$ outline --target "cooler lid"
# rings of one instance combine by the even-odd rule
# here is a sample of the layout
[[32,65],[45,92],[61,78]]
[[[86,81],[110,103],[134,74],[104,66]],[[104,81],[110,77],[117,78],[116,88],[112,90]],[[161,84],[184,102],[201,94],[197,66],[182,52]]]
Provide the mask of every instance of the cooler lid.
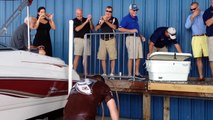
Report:
[[181,53],[167,52],[155,52],[151,54],[149,58],[151,60],[158,60],[173,61],[183,61],[193,56],[192,55],[191,53]]

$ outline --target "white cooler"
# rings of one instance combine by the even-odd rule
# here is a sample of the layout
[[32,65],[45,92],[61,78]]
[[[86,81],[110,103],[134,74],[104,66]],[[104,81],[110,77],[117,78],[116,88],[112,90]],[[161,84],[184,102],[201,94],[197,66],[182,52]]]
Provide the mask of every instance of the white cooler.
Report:
[[151,54],[149,59],[147,60],[146,61],[146,68],[148,72],[149,78],[150,80],[157,81],[187,81],[189,72],[190,70],[191,61],[187,60],[193,56],[189,53],[182,53],[164,52],[155,52]]

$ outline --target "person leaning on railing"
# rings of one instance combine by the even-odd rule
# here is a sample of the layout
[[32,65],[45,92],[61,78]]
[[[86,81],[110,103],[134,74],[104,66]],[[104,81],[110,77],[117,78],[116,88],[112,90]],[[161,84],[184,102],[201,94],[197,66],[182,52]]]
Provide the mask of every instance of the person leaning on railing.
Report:
[[[98,54],[98,59],[100,59],[102,64],[103,72],[102,76],[106,76],[106,51],[108,52],[111,63],[111,68],[110,79],[114,79],[114,73],[115,63],[115,59],[117,59],[116,41],[116,39],[114,35],[112,34],[103,34],[105,35],[101,35],[100,40],[100,44]],[[118,22],[117,18],[112,16],[113,8],[111,6],[107,6],[105,10],[105,15],[101,17],[99,21],[96,26],[96,31],[99,30],[103,33],[111,33],[115,32],[114,30],[118,28]]]
[[136,4],[130,4],[129,9],[129,14],[122,19],[120,25],[118,29],[119,31],[124,32],[136,33],[136,39],[135,48],[134,47],[134,36],[130,35],[126,37],[126,48],[127,46],[129,60],[128,61],[128,75],[131,76],[132,76],[132,67],[134,56],[134,52],[133,54],[134,48],[135,50],[135,58],[136,62],[135,67],[135,77],[143,78],[141,77],[144,77],[140,74],[139,70],[140,64],[140,59],[143,58],[143,51],[141,39],[143,41],[145,41],[145,38],[141,35],[138,22],[137,11],[139,10]]

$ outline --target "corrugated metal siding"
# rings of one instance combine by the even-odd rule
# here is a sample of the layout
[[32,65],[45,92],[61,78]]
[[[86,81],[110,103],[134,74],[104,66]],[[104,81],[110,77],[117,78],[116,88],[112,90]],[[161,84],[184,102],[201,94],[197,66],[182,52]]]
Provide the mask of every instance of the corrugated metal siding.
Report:
[[[177,36],[180,43],[182,47],[184,52],[191,52],[191,35],[190,31],[185,29],[184,26],[186,18],[190,12],[189,10],[190,4],[193,0],[34,0],[30,10],[31,15],[36,17],[37,11],[38,6],[45,6],[48,13],[53,13],[55,17],[55,22],[57,27],[56,31],[51,30],[51,37],[54,51],[54,55],[63,59],[67,62],[68,58],[68,21],[75,17],[75,8],[83,8],[84,16],[91,14],[93,15],[93,21],[94,25],[96,25],[100,16],[104,14],[105,7],[109,5],[113,6],[114,10],[113,15],[118,18],[119,22],[128,12],[128,7],[130,3],[135,3],[139,6],[140,10],[138,12],[139,21],[141,30],[144,35],[148,39],[155,29],[160,26],[174,26],[177,30]],[[171,98],[171,120],[202,120],[200,119],[211,120],[213,117],[213,101],[209,100],[200,100],[177,98]],[[139,95],[134,95],[120,94],[121,114],[120,112],[121,117],[125,117],[133,119],[142,119],[142,97]],[[21,2],[21,0],[17,0],[13,1],[0,1],[0,27],[5,21],[17,7]],[[163,120],[163,97],[154,96],[152,97],[151,112],[151,118],[154,120]],[[24,18],[26,15],[26,9],[24,9],[20,16],[9,26],[8,30],[6,35],[11,35],[15,28],[22,23]],[[195,0],[200,3],[201,9],[204,10],[209,7],[210,0]],[[192,59],[192,68],[190,74],[192,76],[197,76],[197,71],[195,65],[194,59]],[[210,77],[210,71],[208,61],[209,60],[205,59],[206,72],[206,76]],[[146,41],[144,51],[145,56],[148,51],[148,41]],[[145,72],[144,66],[141,65],[141,69],[142,73],[146,73]],[[9,38],[4,39],[7,43]],[[174,47],[169,48],[174,51]],[[142,64],[145,63],[143,59]],[[105,113],[109,114],[108,112]]]
[[[55,22],[57,27],[56,31],[51,30],[51,35],[53,47],[54,55],[63,59],[67,62],[68,60],[68,21],[75,17],[75,8],[83,8],[84,16],[91,14],[93,15],[93,22],[95,26],[99,19],[104,13],[105,7],[109,5],[113,6],[114,10],[113,15],[118,18],[119,21],[121,21],[122,17],[128,14],[128,7],[130,3],[136,3],[139,7],[138,16],[140,25],[140,29],[147,39],[144,45],[144,53],[145,57],[148,52],[148,40],[151,35],[156,28],[162,26],[174,26],[177,30],[177,37],[181,45],[184,52],[191,52],[191,34],[190,30],[186,30],[184,26],[186,19],[190,12],[189,10],[190,4],[193,0],[62,0],[58,1],[56,0],[52,1],[48,0],[34,0],[32,6],[30,7],[31,15],[36,17],[37,11],[38,6],[45,6],[48,12],[54,14]],[[13,1],[0,1],[0,7],[1,12],[0,25],[2,25],[5,21],[17,7],[21,2],[21,0],[17,0]],[[17,26],[21,24],[26,15],[26,9],[24,9],[20,16],[8,27],[7,35],[11,35],[14,30]],[[190,76],[197,76],[197,70],[194,59],[192,59],[192,68],[190,72]],[[209,66],[208,59],[204,59],[205,70],[206,76],[210,77],[210,71]],[[209,5],[209,0],[198,0],[200,3],[201,9],[206,9]],[[141,65],[141,71],[143,74],[147,74],[143,66]],[[175,51],[173,45],[170,49],[171,51]],[[82,67],[79,63],[79,70],[82,71]],[[6,40],[9,44],[9,38],[5,38],[5,42]],[[141,62],[142,64],[145,62],[145,58]],[[118,70],[118,65],[115,69]],[[32,32],[35,34],[35,31]],[[100,64],[97,65],[100,66]],[[119,67],[122,68],[122,66]]]
[[[212,120],[213,116],[213,101],[211,100],[197,99],[183,98],[171,97],[170,102],[170,120]],[[141,120],[143,116],[141,113],[143,113],[142,107],[143,107],[142,103],[142,99],[141,95],[129,94],[119,94],[120,104],[120,110],[121,108],[120,115],[122,117],[129,118],[132,120]],[[163,120],[163,97],[159,96],[152,96],[151,99],[151,120]],[[108,116],[109,112],[105,104],[105,115]],[[101,108],[100,106],[98,113],[100,115],[102,115]]]

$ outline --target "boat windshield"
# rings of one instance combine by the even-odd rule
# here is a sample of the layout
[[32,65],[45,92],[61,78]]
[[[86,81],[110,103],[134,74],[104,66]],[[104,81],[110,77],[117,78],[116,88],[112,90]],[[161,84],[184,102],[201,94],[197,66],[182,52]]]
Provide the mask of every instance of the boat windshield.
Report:
[[2,43],[0,43],[0,50],[15,50],[13,48],[9,47],[6,45]]

